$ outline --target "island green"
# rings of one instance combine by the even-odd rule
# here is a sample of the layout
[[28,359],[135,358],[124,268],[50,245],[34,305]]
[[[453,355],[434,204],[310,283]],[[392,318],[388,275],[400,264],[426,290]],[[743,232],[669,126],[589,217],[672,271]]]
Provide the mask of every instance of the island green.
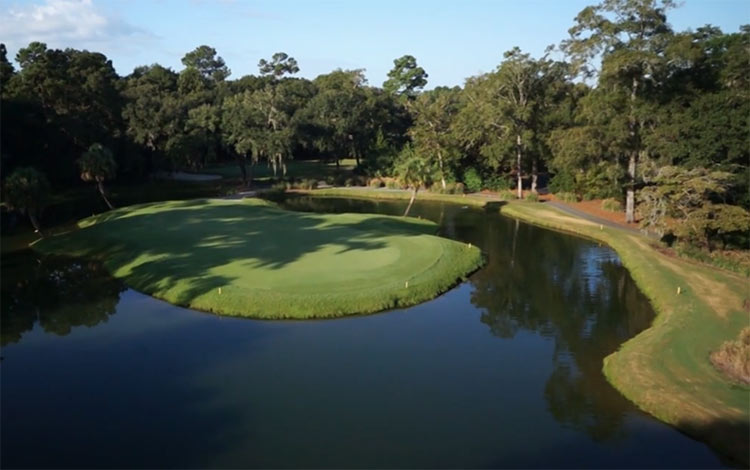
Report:
[[272,319],[287,318],[319,318],[368,313],[416,304],[430,299],[450,288],[482,264],[482,254],[476,247],[435,236],[437,225],[425,220],[368,214],[318,214],[288,211],[264,201],[204,199],[188,201],[172,201],[127,207],[79,221],[79,229],[39,241],[33,247],[40,252],[100,259],[111,273],[136,289],[175,304],[225,315]]

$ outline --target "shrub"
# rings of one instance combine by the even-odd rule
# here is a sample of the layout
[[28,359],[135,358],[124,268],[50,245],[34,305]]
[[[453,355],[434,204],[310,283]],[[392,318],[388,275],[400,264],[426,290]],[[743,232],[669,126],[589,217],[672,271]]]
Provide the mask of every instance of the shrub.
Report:
[[548,187],[549,191],[553,193],[566,193],[575,192],[576,188],[576,183],[575,178],[573,174],[568,172],[562,172],[554,175],[549,182]]
[[534,192],[531,192],[527,194],[525,199],[528,201],[533,202],[539,202],[539,196],[538,194]]
[[435,193],[444,194],[462,194],[464,190],[464,185],[461,183],[453,183],[455,182],[446,183],[446,187],[443,189],[441,182],[436,182],[430,187],[430,191]]
[[574,193],[570,192],[561,192],[555,194],[557,198],[564,202],[573,203],[578,201],[577,197]]
[[479,192],[482,188],[482,180],[480,176],[477,171],[473,168],[468,168],[464,173],[463,177],[463,181],[465,185],[469,192]]
[[499,193],[499,196],[501,200],[506,201],[514,200],[516,199],[516,195],[513,191],[509,190],[504,190]]
[[603,200],[601,204],[602,209],[613,212],[622,212],[622,204],[616,199],[612,198],[608,198]]
[[354,179],[350,177],[345,179],[344,184],[346,187],[350,187],[355,185],[355,181]]
[[379,179],[381,178],[375,177],[377,178],[373,178],[369,181],[368,185],[373,188],[379,188],[384,186],[383,180]]
[[487,189],[498,192],[500,191],[507,190],[511,188],[511,184],[507,177],[500,175],[493,174],[484,178],[484,185]]
[[732,340],[724,342],[718,350],[711,353],[710,358],[711,363],[721,372],[734,381],[746,384],[750,384],[750,327],[746,327],[741,330],[738,340]]

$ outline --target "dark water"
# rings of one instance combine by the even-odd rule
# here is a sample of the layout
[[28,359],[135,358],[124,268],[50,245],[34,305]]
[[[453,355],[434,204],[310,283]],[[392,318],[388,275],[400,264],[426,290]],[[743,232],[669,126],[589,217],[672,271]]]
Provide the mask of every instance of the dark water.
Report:
[[[488,212],[451,205],[416,203],[413,213],[441,223],[441,234],[480,246],[488,254],[489,264],[464,283],[433,301],[409,309],[339,320],[303,322],[270,322],[225,318],[178,308],[125,288],[94,263],[40,258],[29,252],[2,257],[1,467],[592,467],[720,467],[721,461],[704,445],[639,412],[606,382],[601,372],[601,359],[650,324],[654,313],[612,250],[593,243],[526,225]],[[403,203],[296,199],[286,204],[297,209],[400,213]]]

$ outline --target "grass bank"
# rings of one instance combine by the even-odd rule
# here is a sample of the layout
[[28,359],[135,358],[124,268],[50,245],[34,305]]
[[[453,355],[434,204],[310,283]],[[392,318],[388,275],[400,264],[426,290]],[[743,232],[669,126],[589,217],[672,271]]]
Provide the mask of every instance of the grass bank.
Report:
[[739,331],[750,323],[750,316],[746,308],[750,295],[747,278],[686,260],[667,256],[654,249],[644,237],[579,219],[542,204],[512,203],[500,208],[503,214],[545,227],[578,234],[607,244],[616,251],[638,285],[651,301],[658,314],[650,328],[623,344],[618,351],[605,358],[603,371],[608,380],[624,395],[645,411],[689,434],[707,442],[722,453],[745,465],[750,461],[750,389],[730,382],[711,365],[708,355],[720,347],[724,341],[736,338]]
[[[719,373],[709,362],[710,353],[720,348],[724,341],[735,339],[742,328],[750,324],[750,285],[747,278],[692,261],[667,255],[656,250],[644,236],[597,224],[568,214],[541,203],[514,201],[499,205],[502,214],[544,227],[575,234],[607,244],[616,251],[638,285],[650,300],[658,315],[650,328],[623,344],[618,351],[605,358],[602,370],[608,380],[625,396],[646,412],[692,436],[707,442],[721,453],[746,466],[750,460],[750,388],[732,383]],[[327,189],[308,192],[313,195],[388,199],[409,199],[408,191],[378,191],[358,189]],[[417,199],[452,202],[467,205],[483,206],[490,200],[478,195],[445,195],[420,192]]]
[[79,221],[79,230],[41,240],[32,246],[37,251],[100,259],[111,273],[136,289],[175,304],[220,314],[261,318],[321,318],[373,312],[421,303],[446,290],[482,264],[482,256],[477,248],[433,235],[437,228],[434,223],[423,220],[367,214],[316,214],[287,211],[260,200],[213,200],[172,201],[126,207]]

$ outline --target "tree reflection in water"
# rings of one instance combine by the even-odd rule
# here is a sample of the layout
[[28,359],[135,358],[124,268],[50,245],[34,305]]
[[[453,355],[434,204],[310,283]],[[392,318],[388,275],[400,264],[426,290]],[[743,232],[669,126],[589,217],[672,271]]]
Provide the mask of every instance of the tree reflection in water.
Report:
[[[489,254],[489,264],[470,279],[474,289],[471,298],[472,304],[481,310],[481,321],[488,326],[492,334],[501,338],[512,338],[521,330],[531,331],[554,340],[553,371],[547,381],[544,392],[551,413],[561,422],[585,431],[595,439],[607,440],[618,437],[621,432],[625,413],[633,411],[633,406],[609,385],[601,371],[603,358],[617,349],[623,342],[649,326],[654,312],[612,250],[572,237],[564,236],[501,218],[486,221],[481,232],[483,240],[476,241]],[[518,358],[519,366],[523,366],[523,358]]]
[[24,333],[31,330],[37,321],[45,332],[63,336],[69,334],[72,328],[78,326],[92,327],[107,320],[109,316],[115,313],[120,294],[126,288],[123,284],[110,276],[98,262],[55,257],[43,257],[28,250],[3,256],[2,271],[2,300],[0,310],[2,327],[0,337],[0,342],[3,346],[20,341]]

